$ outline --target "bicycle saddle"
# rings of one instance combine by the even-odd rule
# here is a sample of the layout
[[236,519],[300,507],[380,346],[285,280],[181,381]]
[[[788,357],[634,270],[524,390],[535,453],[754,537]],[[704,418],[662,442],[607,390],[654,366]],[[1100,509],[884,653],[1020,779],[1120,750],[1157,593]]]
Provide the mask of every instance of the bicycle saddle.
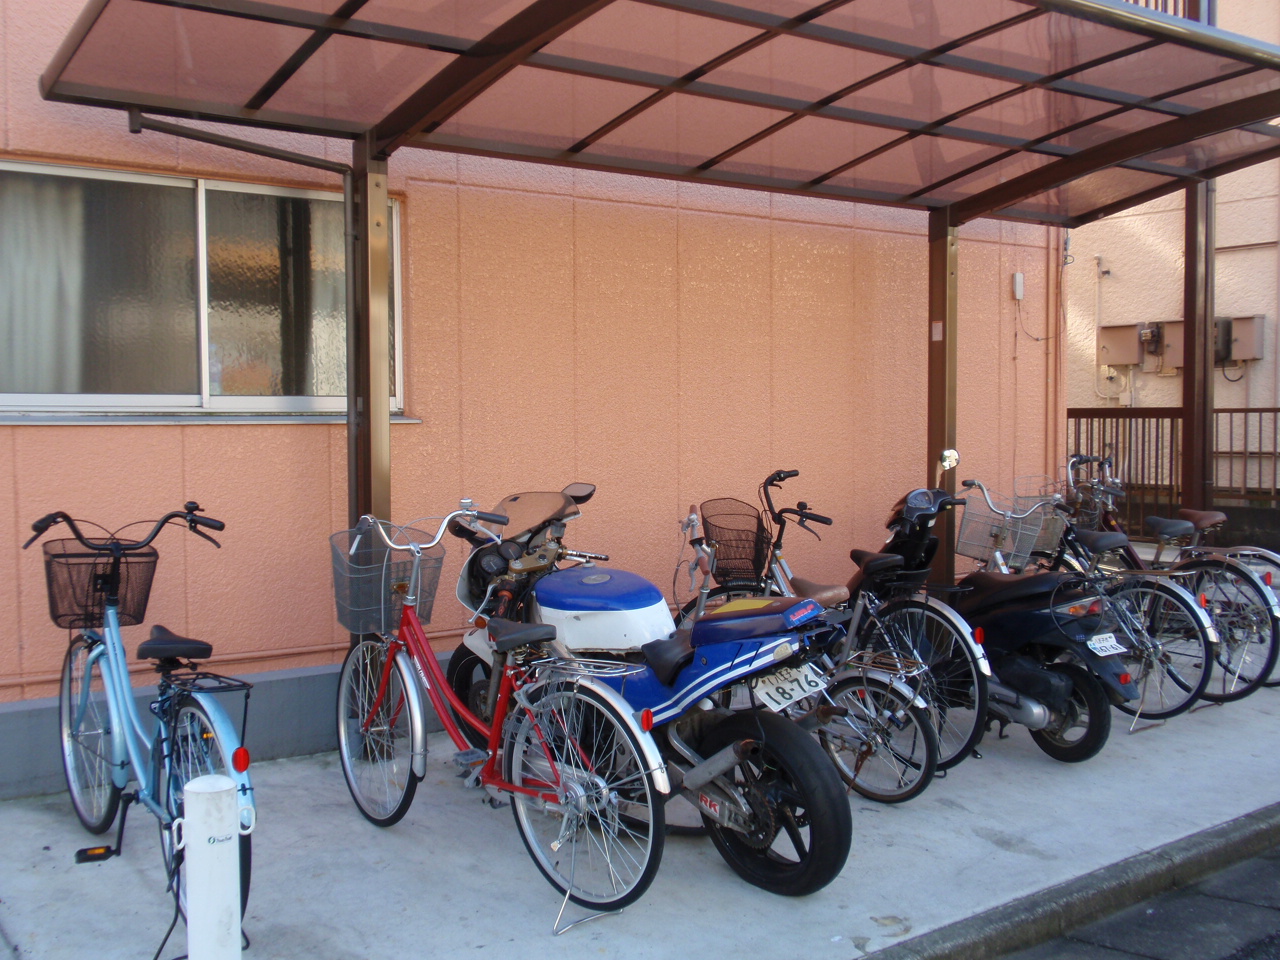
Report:
[[201,660],[208,659],[212,654],[212,645],[206,642],[179,636],[160,625],[154,625],[151,630],[149,639],[138,646],[137,659],[176,659]]
[[1196,530],[1203,530],[1220,525],[1226,522],[1227,518],[1226,514],[1218,511],[1203,511],[1181,508],[1178,513],[1180,518],[1193,524]]
[[828,585],[820,584],[797,577],[792,577],[791,582],[798,595],[805,598],[812,599],[825,607],[831,607],[846,602],[850,596],[850,592],[847,586],[838,584]]
[[1092,554],[1104,553],[1124,547],[1129,541],[1127,535],[1120,532],[1075,530],[1075,539]]
[[526,624],[500,618],[493,618],[488,621],[488,633],[493,642],[495,652],[506,652],[519,647],[539,642],[550,641],[556,639],[556,628],[554,624]]
[[1161,540],[1169,540],[1193,536],[1197,527],[1189,520],[1178,520],[1155,517],[1146,517],[1144,526]]

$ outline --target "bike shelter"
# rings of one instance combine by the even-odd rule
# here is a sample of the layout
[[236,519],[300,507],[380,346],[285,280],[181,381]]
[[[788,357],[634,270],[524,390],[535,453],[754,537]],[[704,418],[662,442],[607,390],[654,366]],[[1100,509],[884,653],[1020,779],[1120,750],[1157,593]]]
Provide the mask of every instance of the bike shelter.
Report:
[[[421,148],[928,211],[929,315],[917,335],[929,338],[927,480],[934,482],[933,455],[956,442],[958,229],[978,217],[1073,227],[1179,190],[1187,192],[1186,346],[1184,490],[1195,507],[1207,484],[1207,425],[1212,409],[1211,180],[1280,154],[1280,48],[1209,27],[1212,0],[1186,0],[1183,19],[1119,0],[586,0],[402,3],[391,0],[90,0],[40,81],[44,98],[125,110],[133,132],[161,131],[341,174],[347,209],[349,514],[390,513],[390,407],[386,384],[389,270],[386,173],[391,156],[400,148]],[[350,164],[315,158],[155,116],[279,130],[351,140]]]

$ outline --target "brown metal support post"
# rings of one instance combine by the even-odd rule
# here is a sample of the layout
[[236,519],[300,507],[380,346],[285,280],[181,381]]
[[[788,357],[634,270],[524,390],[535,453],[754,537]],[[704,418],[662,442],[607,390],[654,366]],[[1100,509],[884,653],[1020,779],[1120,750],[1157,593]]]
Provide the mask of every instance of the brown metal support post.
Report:
[[1186,189],[1185,232],[1183,411],[1181,486],[1181,505],[1194,509],[1208,509],[1212,503],[1212,476],[1214,388],[1213,346],[1214,202],[1215,187],[1211,180]]
[[[929,320],[926,486],[939,486],[954,494],[956,487],[955,470],[939,475],[938,460],[942,450],[956,447],[957,367],[957,269],[958,229],[951,224],[949,207],[930,210],[928,240],[928,274]],[[933,564],[932,580],[941,583],[953,584],[955,567],[953,549],[955,524],[953,511],[945,511],[935,532],[942,543]]]
[[387,159],[373,156],[368,138],[355,141],[353,153],[353,238],[350,261],[353,272],[348,320],[348,448],[350,521],[353,526],[360,515],[367,514],[390,520],[390,391],[389,324],[390,264]]

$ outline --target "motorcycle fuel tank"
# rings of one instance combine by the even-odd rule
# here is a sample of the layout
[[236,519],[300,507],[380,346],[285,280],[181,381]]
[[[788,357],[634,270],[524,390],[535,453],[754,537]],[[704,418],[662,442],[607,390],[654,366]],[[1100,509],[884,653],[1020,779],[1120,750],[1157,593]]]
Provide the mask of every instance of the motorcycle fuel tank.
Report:
[[535,586],[533,617],[537,622],[556,625],[558,639],[571,650],[636,651],[645,643],[669,636],[676,627],[660,589],[635,573],[592,565],[557,571],[539,580]]

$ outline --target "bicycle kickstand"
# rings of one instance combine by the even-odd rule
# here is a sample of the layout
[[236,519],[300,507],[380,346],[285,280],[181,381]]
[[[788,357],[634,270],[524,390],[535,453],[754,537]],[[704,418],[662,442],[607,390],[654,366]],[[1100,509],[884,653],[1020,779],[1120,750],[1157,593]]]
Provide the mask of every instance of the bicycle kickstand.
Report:
[[122,853],[123,839],[129,806],[138,798],[135,792],[121,794],[122,804],[118,826],[115,848],[108,846],[99,846],[80,849],[75,853],[75,862],[79,864],[105,861]]

